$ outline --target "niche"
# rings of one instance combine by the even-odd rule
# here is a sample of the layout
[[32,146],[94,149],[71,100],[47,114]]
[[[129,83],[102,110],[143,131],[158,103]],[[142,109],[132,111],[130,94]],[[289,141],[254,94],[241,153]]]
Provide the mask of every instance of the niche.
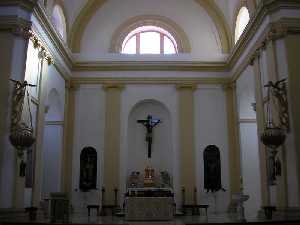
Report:
[[96,189],[97,177],[97,151],[92,147],[86,147],[81,151],[80,158],[80,174],[79,189],[84,192],[86,192],[92,189]]
[[205,148],[203,155],[204,161],[204,188],[208,193],[209,191],[214,192],[218,191],[221,189],[223,190],[221,182],[221,167],[220,156],[220,152],[218,147],[214,145],[210,145]]

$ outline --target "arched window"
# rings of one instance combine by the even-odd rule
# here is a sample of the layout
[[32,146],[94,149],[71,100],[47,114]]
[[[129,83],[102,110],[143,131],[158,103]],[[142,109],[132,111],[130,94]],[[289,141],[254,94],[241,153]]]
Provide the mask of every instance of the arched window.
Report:
[[66,22],[64,14],[62,8],[58,5],[56,4],[53,9],[52,15],[51,20],[52,18],[52,22],[57,31],[60,35],[62,38],[62,39],[66,41]]
[[79,189],[82,191],[88,191],[92,189],[96,189],[97,177],[97,151],[92,147],[86,147],[81,151],[80,158],[80,172]]
[[242,34],[248,23],[250,19],[249,12],[248,10],[244,5],[239,11],[236,21],[235,34],[235,43],[237,42]]
[[169,32],[162,28],[155,26],[142,26],[135,29],[128,34],[124,40],[122,44],[122,53],[127,54],[175,54],[178,52],[177,48],[177,44],[173,36]]

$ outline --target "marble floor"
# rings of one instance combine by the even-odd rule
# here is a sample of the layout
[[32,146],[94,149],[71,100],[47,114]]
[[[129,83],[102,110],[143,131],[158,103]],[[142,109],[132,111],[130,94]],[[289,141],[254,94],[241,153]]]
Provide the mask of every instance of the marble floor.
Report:
[[[207,216],[203,215],[197,216],[176,216],[173,220],[169,221],[126,221],[124,217],[112,216],[113,215],[103,216],[98,216],[95,214],[91,214],[90,218],[85,214],[73,214],[70,218],[68,224],[96,224],[115,225],[119,224],[138,225],[174,225],[197,224],[208,224],[231,223],[240,223],[240,221],[237,221],[236,218],[231,217],[227,214],[210,214]],[[27,215],[11,216],[12,215],[0,218],[0,224],[16,224],[20,223],[33,224],[49,224],[50,220],[47,218],[45,218],[41,215],[39,215],[36,221],[30,221]],[[268,224],[272,224],[273,221],[277,224],[287,224],[285,223],[280,223],[278,218],[273,220],[259,219],[255,217],[250,218],[246,218],[246,221],[252,223],[259,222],[268,222]],[[300,224],[300,214],[299,216],[298,223],[292,223],[295,224]],[[286,217],[281,219],[286,221]]]

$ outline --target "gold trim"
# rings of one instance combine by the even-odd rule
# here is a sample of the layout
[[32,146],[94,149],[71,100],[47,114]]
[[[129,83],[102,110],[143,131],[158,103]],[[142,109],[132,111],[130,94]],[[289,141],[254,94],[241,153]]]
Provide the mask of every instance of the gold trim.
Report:
[[14,34],[22,37],[25,39],[29,39],[30,37],[30,32],[29,32],[32,26],[32,22],[17,16],[0,16],[0,31],[5,31],[10,32]]
[[168,31],[174,38],[177,44],[177,48],[179,53],[191,53],[191,48],[189,40],[186,34],[182,28],[176,23],[170,19],[166,17],[157,15],[142,15],[140,16],[136,16],[127,20],[118,27],[114,33],[112,37],[109,51],[113,53],[120,53],[122,50],[122,45],[124,40],[129,33],[139,27],[144,26],[157,26],[162,28]]

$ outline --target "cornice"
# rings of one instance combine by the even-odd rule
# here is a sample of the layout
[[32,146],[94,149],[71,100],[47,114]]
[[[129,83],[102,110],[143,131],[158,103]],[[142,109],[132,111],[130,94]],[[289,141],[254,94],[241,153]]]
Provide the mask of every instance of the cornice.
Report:
[[62,40],[60,36],[57,32],[52,23],[48,17],[42,5],[38,3],[37,7],[35,7],[33,12],[38,21],[43,28],[47,36],[64,61],[70,69],[71,69],[73,65],[73,61],[72,54],[66,43]]
[[[277,11],[281,9],[300,9],[300,0],[263,0],[259,5],[250,21],[241,37],[236,44],[227,60],[227,64],[230,70],[234,67],[241,55],[252,40],[260,27],[266,16]],[[294,18],[288,19],[289,18],[284,18],[272,23],[266,28],[272,30],[275,26],[280,27],[286,27],[286,29],[290,30],[289,33],[292,33],[292,30],[298,29],[297,26],[299,19]],[[268,36],[269,30],[263,33]],[[283,38],[283,36],[277,38]]]
[[1,0],[0,3],[1,8],[3,6],[17,6],[22,8],[28,11],[32,11],[37,4],[37,0]]
[[73,71],[207,71],[207,72],[211,71],[216,72],[216,71],[225,72],[227,71],[226,63],[220,62],[202,62],[180,61],[90,61],[88,62],[76,62],[73,67]]
[[232,80],[229,78],[223,78],[219,77],[213,78],[187,78],[167,77],[169,78],[159,77],[152,78],[146,77],[124,77],[120,78],[104,77],[78,77],[76,78],[71,78],[71,82],[70,80],[71,85],[82,84],[93,84],[112,85],[112,84],[116,85],[121,84],[126,85],[133,84],[145,84],[150,85],[148,84],[163,85],[183,85],[208,84],[226,84],[230,82]]

